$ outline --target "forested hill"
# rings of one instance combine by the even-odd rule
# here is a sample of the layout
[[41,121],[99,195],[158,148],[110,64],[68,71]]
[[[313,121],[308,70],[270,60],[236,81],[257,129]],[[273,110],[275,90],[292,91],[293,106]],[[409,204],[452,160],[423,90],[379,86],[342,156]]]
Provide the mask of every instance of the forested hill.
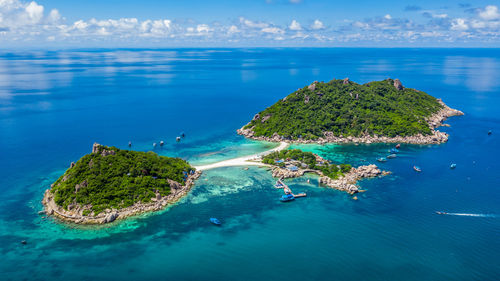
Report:
[[147,203],[158,194],[164,196],[169,195],[171,186],[184,185],[186,177],[195,169],[182,159],[160,156],[153,152],[142,152],[123,150],[117,148],[94,144],[92,152],[84,156],[70,167],[52,186],[51,191],[54,195],[55,203],[67,210],[72,208],[85,207],[84,216],[92,213],[96,215],[108,208],[119,209],[129,207],[138,202]]
[[331,132],[337,136],[353,136],[374,135],[391,137],[400,136],[410,136],[420,134],[427,135],[433,133],[425,119],[443,108],[437,99],[423,92],[414,89],[404,88],[400,81],[389,79],[381,81],[370,82],[363,85],[345,79],[326,82],[315,82],[292,93],[256,115],[243,129],[251,129],[255,137],[271,137],[275,133],[287,139],[316,139],[323,136],[323,132]]

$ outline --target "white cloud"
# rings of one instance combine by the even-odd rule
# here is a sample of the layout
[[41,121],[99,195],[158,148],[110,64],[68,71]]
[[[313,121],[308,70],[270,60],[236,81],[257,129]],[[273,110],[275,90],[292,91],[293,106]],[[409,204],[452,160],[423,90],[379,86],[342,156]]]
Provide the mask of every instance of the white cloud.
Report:
[[52,9],[49,14],[48,18],[49,22],[55,23],[61,20],[61,16],[58,10],[56,9]]
[[240,19],[240,23],[248,27],[253,28],[264,28],[268,26],[269,25],[268,23],[258,22],[254,22],[245,18],[241,17]]
[[29,17],[33,23],[37,23],[42,19],[43,15],[44,7],[40,5],[39,6],[36,2],[32,1],[27,5],[25,9]]
[[265,33],[278,34],[283,34],[284,32],[283,30],[277,27],[265,27],[267,28],[263,28],[261,31]]
[[302,28],[300,24],[300,23],[295,20],[293,20],[289,26],[289,29],[294,31],[298,31],[303,29]]
[[237,33],[240,32],[240,31],[237,26],[233,25],[231,25],[228,30],[228,33],[231,34]]
[[198,33],[206,33],[212,31],[212,30],[208,25],[204,24],[199,24],[196,29]]
[[152,42],[167,45],[173,42],[180,45],[192,43],[209,42],[214,44],[231,42],[264,44],[270,40],[282,41],[284,45],[292,43],[317,42],[398,42],[420,42],[416,40],[431,42],[500,42],[500,13],[497,6],[491,5],[476,9],[476,13],[460,15],[454,18],[445,13],[428,12],[423,21],[413,21],[409,18],[394,17],[388,14],[381,14],[377,17],[356,21],[345,19],[342,24],[327,27],[318,18],[305,28],[297,20],[290,18],[289,24],[276,24],[272,22],[255,19],[239,18],[231,20],[227,23],[216,21],[208,23],[170,19],[150,19],[140,20],[136,18],[81,19],[69,22],[55,9],[48,11],[41,5],[36,2],[26,2],[22,0],[0,0],[0,41],[14,46],[19,42],[43,42],[55,45],[67,42],[84,46],[88,41],[97,44],[104,42],[134,43],[145,44]]
[[444,13],[442,14],[433,14],[432,17],[434,18],[443,19],[448,17],[448,15]]
[[500,19],[500,14],[497,6],[491,5],[489,5],[484,8],[485,9],[480,10],[479,15],[479,16],[481,19],[489,21],[490,20],[495,20]]
[[324,29],[325,28],[324,24],[320,20],[316,19],[311,26],[311,29],[316,30]]
[[454,19],[451,23],[451,30],[463,31],[469,29],[469,28],[465,20],[466,19],[460,18],[456,18],[458,19]]

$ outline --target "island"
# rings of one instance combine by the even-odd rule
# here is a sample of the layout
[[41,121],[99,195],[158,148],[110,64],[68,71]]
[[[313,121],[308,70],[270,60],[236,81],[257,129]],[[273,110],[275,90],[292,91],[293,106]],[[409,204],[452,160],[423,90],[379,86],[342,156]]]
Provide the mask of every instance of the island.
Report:
[[433,97],[421,91],[404,87],[398,79],[389,79],[362,84],[358,84],[346,79],[335,79],[326,83],[316,81],[306,87],[297,90],[254,116],[248,124],[237,130],[238,134],[252,139],[279,142],[283,141],[305,143],[344,143],[348,142],[371,143],[393,143],[436,144],[446,142],[449,135],[436,129],[443,125],[443,121],[452,116],[463,115],[461,111],[450,108],[439,99]]
[[324,159],[318,155],[311,152],[307,152],[297,149],[288,149],[269,153],[261,158],[261,162],[272,167],[272,176],[279,179],[300,177],[306,173],[315,173],[320,176],[319,183],[338,190],[347,192],[352,195],[359,192],[364,192],[356,184],[358,180],[380,176],[384,176],[391,173],[387,171],[382,171],[374,164],[362,166],[355,168],[348,164],[336,164]]
[[146,212],[158,211],[175,202],[187,193],[201,173],[182,159],[160,156],[153,152],[141,152],[125,150],[121,150],[115,147],[108,147],[95,143],[90,154],[85,155],[75,163],[71,163],[70,168],[46,190],[42,201],[47,215],[52,215],[64,221],[80,224],[102,224]]

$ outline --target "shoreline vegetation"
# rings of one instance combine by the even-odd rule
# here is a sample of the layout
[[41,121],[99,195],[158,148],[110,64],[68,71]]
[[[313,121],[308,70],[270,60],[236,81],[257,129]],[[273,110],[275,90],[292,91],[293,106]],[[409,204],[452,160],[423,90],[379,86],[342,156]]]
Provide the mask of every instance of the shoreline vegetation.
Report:
[[437,130],[448,117],[464,115],[461,111],[448,107],[441,99],[437,99],[421,91],[405,88],[398,79],[390,79],[372,82],[361,85],[353,82],[347,78],[342,80],[333,80],[327,83],[314,81],[310,86],[299,89],[258,114],[246,125],[236,131],[237,133],[251,139],[271,142],[312,143],[322,144],[329,143],[399,143],[422,144],[439,144],[448,141],[448,134]]
[[336,164],[324,159],[318,155],[310,152],[305,152],[298,149],[290,149],[271,153],[263,157],[261,161],[272,168],[272,176],[279,179],[290,178],[294,178],[302,176],[306,173],[315,173],[319,175],[319,183],[338,190],[346,192],[352,195],[359,192],[365,192],[356,185],[358,181],[364,178],[371,178],[390,174],[390,172],[381,170],[374,164],[362,166],[355,168],[348,164]]
[[158,211],[182,198],[191,188],[201,172],[197,171],[182,159],[159,156],[151,152],[138,152],[118,149],[114,147],[108,147],[95,143],[91,154],[87,154],[75,163],[71,163],[70,167],[50,188],[46,190],[42,202],[45,208],[45,213],[49,216],[53,216],[63,221],[79,224],[103,224],[147,212]]

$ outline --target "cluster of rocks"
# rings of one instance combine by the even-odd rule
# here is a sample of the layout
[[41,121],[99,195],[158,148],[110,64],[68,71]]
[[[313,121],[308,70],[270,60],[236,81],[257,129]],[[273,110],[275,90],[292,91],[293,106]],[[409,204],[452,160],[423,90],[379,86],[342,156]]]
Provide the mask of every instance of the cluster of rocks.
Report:
[[98,153],[100,152],[103,157],[110,155],[114,155],[117,153],[113,150],[102,149],[102,152],[101,150],[102,145],[98,144],[100,143],[94,143],[92,149],[92,153]]
[[108,209],[96,215],[92,213],[88,215],[83,215],[84,211],[91,212],[92,206],[84,206],[74,203],[70,204],[67,209],[65,209],[55,203],[54,196],[50,189],[46,189],[42,202],[45,208],[45,213],[48,215],[52,215],[62,220],[79,224],[103,224],[112,222],[117,219],[121,219],[147,212],[157,211],[163,209],[168,205],[177,201],[187,194],[187,193],[194,184],[194,181],[201,176],[201,171],[196,171],[193,175],[189,175],[185,182],[185,185],[181,185],[177,182],[169,180],[171,191],[167,196],[161,196],[161,194],[157,193],[150,203],[141,203],[139,202],[129,207],[121,209]]
[[311,143],[323,144],[328,143],[399,143],[422,144],[440,144],[448,141],[448,134],[435,129],[438,127],[443,126],[443,121],[452,116],[464,115],[464,113],[458,110],[450,108],[439,99],[438,102],[444,107],[426,120],[428,123],[432,133],[428,135],[419,134],[411,136],[402,136],[390,137],[374,135],[364,135],[359,137],[347,136],[337,136],[332,132],[323,132],[323,137],[313,140],[298,139],[292,140],[274,133],[272,137],[256,136],[252,128],[254,127],[245,129],[243,128],[237,130],[237,133],[251,139],[275,142]]
[[344,191],[352,195],[360,191],[359,187],[356,185],[357,181],[364,178],[368,178],[387,175],[391,173],[386,171],[381,171],[376,165],[372,164],[371,165],[361,166],[357,168],[353,168],[347,173],[337,179],[332,179],[326,176],[319,177],[319,182],[329,187]]

